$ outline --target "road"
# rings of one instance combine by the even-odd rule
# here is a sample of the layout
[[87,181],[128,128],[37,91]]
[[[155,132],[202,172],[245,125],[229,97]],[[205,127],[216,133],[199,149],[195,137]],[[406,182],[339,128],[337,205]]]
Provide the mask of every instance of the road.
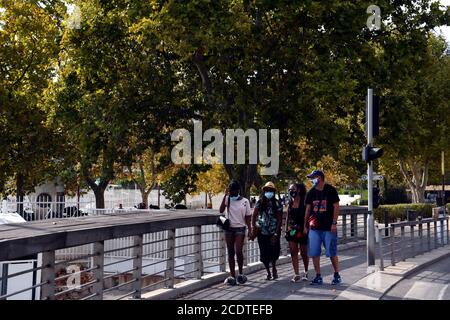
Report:
[[450,257],[449,257],[427,267],[413,274],[401,281],[388,292],[386,294],[383,298],[383,300],[450,300]]

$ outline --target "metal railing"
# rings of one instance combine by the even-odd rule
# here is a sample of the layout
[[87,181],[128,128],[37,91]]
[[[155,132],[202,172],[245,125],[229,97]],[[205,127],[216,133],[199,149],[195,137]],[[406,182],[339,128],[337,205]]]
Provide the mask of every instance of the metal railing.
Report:
[[[86,231],[76,229],[63,232],[57,231],[48,235],[48,241],[40,240],[36,243],[30,238],[6,240],[12,243],[0,243],[0,257],[19,258],[24,255],[38,255],[34,265],[16,272],[11,269],[0,277],[3,289],[0,293],[0,299],[14,299],[24,292],[33,292],[34,299],[139,299],[142,293],[163,288],[172,288],[178,283],[192,279],[201,279],[204,275],[228,271],[227,253],[223,232],[215,226],[216,215],[207,210],[191,211],[182,211],[158,215],[139,215],[153,222],[144,224],[137,222],[133,228],[128,224],[122,224],[127,215],[111,216],[107,226]],[[364,237],[367,211],[363,208],[342,208],[338,230],[341,243],[358,240]],[[259,249],[257,241],[250,241],[246,239],[244,247],[244,266],[259,262]],[[35,274],[33,282],[24,282],[22,287],[13,281],[26,274]],[[289,254],[287,242],[283,236],[281,239],[282,257]],[[13,248],[15,241],[22,252],[3,252],[1,248]],[[93,219],[86,217],[72,222],[97,221],[105,218]],[[33,227],[51,225],[49,222],[34,222]],[[192,214],[192,218],[186,219],[184,214]]]
[[387,226],[378,225],[376,229],[376,237],[379,266],[382,271],[387,265],[395,266],[397,262],[412,258],[418,255],[449,244],[449,217],[440,217],[438,218],[428,218],[415,221],[408,221],[392,223]]

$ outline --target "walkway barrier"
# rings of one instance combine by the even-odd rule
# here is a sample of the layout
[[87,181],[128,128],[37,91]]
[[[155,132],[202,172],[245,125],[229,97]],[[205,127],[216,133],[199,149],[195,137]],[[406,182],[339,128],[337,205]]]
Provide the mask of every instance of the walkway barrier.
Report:
[[395,266],[396,262],[405,261],[405,259],[414,257],[418,255],[449,244],[449,217],[441,217],[421,219],[416,221],[408,221],[393,223],[387,226],[378,225],[377,230],[376,238],[378,249],[378,258],[380,270],[384,270],[387,265]]
[[[223,232],[214,225],[219,213],[208,210],[177,210],[177,211],[153,213],[131,212],[124,214],[114,213],[82,217],[75,219],[58,219],[0,226],[0,262],[3,266],[0,281],[0,299],[18,299],[22,293],[31,292],[34,299],[52,300],[57,299],[85,300],[108,299],[139,299],[143,293],[164,288],[172,288],[177,284],[195,279],[201,279],[209,275],[228,271],[227,253]],[[341,244],[365,237],[367,209],[342,207],[339,225],[339,235]],[[259,250],[257,241],[245,241],[243,263],[247,266],[259,262]],[[30,259],[34,262],[20,269],[12,268],[16,263]],[[282,237],[282,256],[288,255],[288,246],[286,240]]]

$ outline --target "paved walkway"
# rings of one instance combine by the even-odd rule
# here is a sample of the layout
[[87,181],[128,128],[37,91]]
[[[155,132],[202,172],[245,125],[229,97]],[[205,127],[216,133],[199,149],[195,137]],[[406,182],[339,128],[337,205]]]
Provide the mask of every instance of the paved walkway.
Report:
[[[366,246],[362,246],[352,249],[340,250],[340,259],[341,275],[343,279],[343,283],[337,287],[330,284],[333,272],[330,261],[325,257],[322,258],[322,275],[324,279],[324,284],[320,286],[311,286],[308,282],[290,283],[293,273],[292,266],[290,263],[281,265],[278,268],[279,278],[276,280],[266,281],[266,271],[261,271],[248,275],[248,281],[246,284],[232,287],[222,284],[218,284],[208,288],[188,294],[179,299],[200,300],[321,300],[334,300],[344,290],[354,283],[366,276],[367,269],[366,264]],[[310,263],[310,279],[314,277],[312,261]]]

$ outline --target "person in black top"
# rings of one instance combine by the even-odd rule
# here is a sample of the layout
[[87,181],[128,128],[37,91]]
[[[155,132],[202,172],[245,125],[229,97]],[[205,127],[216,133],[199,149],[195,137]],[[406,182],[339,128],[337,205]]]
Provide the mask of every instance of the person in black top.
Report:
[[306,176],[311,180],[313,187],[308,193],[306,197],[306,205],[305,224],[304,233],[308,232],[308,255],[312,257],[316,275],[315,279],[310,283],[314,285],[323,283],[320,271],[320,264],[321,248],[323,243],[326,250],[326,256],[330,258],[334,269],[334,277],[331,284],[335,285],[340,284],[342,280],[339,274],[339,268],[337,252],[337,222],[339,214],[339,197],[336,189],[332,186],[325,183],[325,177],[322,171],[317,170]]
[[[288,241],[289,245],[294,273],[294,277],[290,280],[293,282],[297,282],[301,280],[306,281],[308,280],[308,274],[309,258],[307,252],[307,236],[304,232],[305,208],[306,188],[303,183],[295,183],[289,187],[289,198],[286,228],[286,240]],[[305,271],[301,276],[299,272],[299,258],[298,254],[299,250],[302,258]]]

